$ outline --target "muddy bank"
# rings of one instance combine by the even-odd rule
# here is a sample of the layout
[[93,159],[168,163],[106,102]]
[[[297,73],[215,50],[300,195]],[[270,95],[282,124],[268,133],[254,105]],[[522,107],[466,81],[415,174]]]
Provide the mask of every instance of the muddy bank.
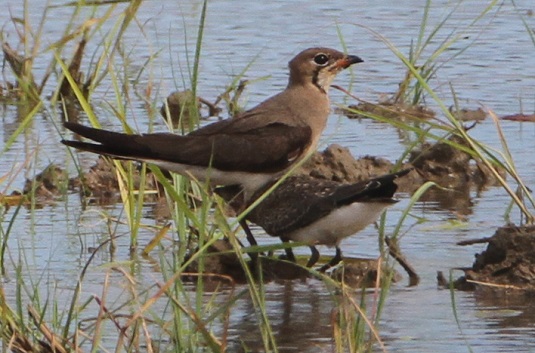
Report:
[[377,116],[389,119],[395,119],[403,121],[419,119],[431,119],[435,117],[436,113],[427,107],[420,105],[414,105],[403,103],[395,103],[389,100],[377,103],[363,102],[356,105],[350,105],[342,111],[349,119],[359,119],[368,118],[368,115]]
[[[342,282],[354,288],[374,287],[377,282],[377,276],[381,276],[381,280],[386,280],[391,277],[394,282],[400,281],[402,276],[390,267],[375,259],[351,258],[344,258],[344,262],[325,273],[336,281]],[[203,257],[203,269],[202,273],[207,274],[206,280],[216,285],[224,280],[239,284],[247,283],[246,273],[237,255],[227,240],[223,239],[217,241],[211,246]],[[305,281],[315,278],[320,275],[304,267],[307,259],[302,256],[297,258],[298,264],[290,262],[277,257],[265,256],[259,256],[257,263],[245,258],[248,269],[256,280],[260,279],[264,282],[296,281]],[[194,261],[184,271],[190,274],[185,276],[185,280],[195,280],[200,272],[199,267],[199,261]],[[316,269],[322,266],[318,265]]]
[[[498,181],[490,169],[480,160],[454,147],[453,144],[464,145],[459,137],[451,137],[450,142],[424,143],[410,152],[408,161],[399,165],[399,170],[414,167],[414,171],[400,179],[396,180],[399,192],[412,193],[427,181],[432,181],[444,188],[455,190],[457,194],[471,188],[481,190],[489,186],[499,186]],[[386,159],[370,156],[366,156],[356,159],[352,156],[348,148],[333,143],[322,152],[316,152],[303,166],[298,172],[310,175],[314,177],[348,183],[361,181],[371,177],[391,172],[396,167],[396,163]],[[505,171],[499,170],[500,176],[505,177]]]
[[[82,175],[75,176],[69,179],[69,188],[80,193],[81,197],[88,201],[89,204],[101,204],[103,205],[116,203],[121,201],[120,195],[119,184],[117,177],[117,169],[113,160],[99,156],[96,160],[95,164],[89,168],[88,172],[83,172]],[[155,177],[152,173],[148,172],[143,180],[141,176],[139,168],[135,168],[131,174],[134,185],[131,187],[136,190],[140,190],[144,182],[143,188],[147,191],[159,190],[160,186]],[[160,195],[152,192],[145,195],[146,200],[150,202],[154,202],[161,197],[163,197],[163,193]],[[126,161],[119,161],[127,171]]]
[[[464,275],[454,281],[453,285],[457,290],[475,291],[485,293],[524,293],[535,294],[535,226],[508,226],[497,229],[493,237],[461,242],[460,245],[468,245],[482,243],[487,243],[486,249],[480,253],[475,254],[475,260],[471,268],[463,268]],[[449,284],[440,272],[438,276],[439,285],[448,288]]]
[[[376,116],[388,119],[394,119],[405,122],[423,120],[428,120],[436,118],[437,113],[424,105],[416,105],[403,102],[398,102],[388,99],[377,103],[365,102],[361,102],[356,105],[350,105],[346,108],[340,111],[350,119],[364,119],[372,116]],[[458,108],[451,106],[448,111],[459,121],[482,121],[486,119],[488,115],[486,111],[479,107],[474,109],[468,108]]]

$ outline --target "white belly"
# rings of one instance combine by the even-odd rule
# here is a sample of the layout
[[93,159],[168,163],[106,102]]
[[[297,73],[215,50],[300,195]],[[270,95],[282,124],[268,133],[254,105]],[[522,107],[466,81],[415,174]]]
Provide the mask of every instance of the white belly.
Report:
[[209,181],[210,185],[214,186],[219,185],[232,185],[241,184],[246,191],[246,195],[251,195],[257,190],[275,177],[274,174],[253,173],[233,171],[222,171],[215,168],[209,168],[155,160],[146,160],[146,161],[166,170],[180,174],[204,182]]
[[381,214],[384,209],[392,203],[386,203],[368,202],[366,203],[355,203],[336,209],[328,215],[304,228],[298,230],[288,235],[288,238],[294,241],[306,243],[312,245],[318,244],[332,246],[338,245],[341,239],[353,235],[375,221]]

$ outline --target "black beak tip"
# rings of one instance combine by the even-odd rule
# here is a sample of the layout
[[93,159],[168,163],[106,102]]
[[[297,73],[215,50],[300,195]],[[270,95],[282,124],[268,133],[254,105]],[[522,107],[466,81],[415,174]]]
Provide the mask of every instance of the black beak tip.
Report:
[[365,61],[358,56],[354,55],[348,55],[348,57],[347,58],[351,65],[354,64],[361,63]]

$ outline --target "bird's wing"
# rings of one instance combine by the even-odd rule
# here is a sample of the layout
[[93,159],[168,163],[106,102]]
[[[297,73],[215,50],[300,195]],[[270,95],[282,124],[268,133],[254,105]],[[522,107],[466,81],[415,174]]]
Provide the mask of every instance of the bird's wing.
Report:
[[[297,177],[290,182],[284,183],[249,214],[248,219],[264,228],[268,234],[276,236],[283,236],[301,228],[305,227],[326,216],[338,207],[356,202],[376,202],[393,203],[397,202],[392,197],[397,189],[395,179],[408,173],[413,169],[406,169],[396,173],[385,175],[365,181],[347,185],[325,180],[308,179],[304,183],[296,182]],[[285,192],[284,188],[293,188],[292,192]]]
[[217,168],[221,170],[227,170],[251,172],[269,172],[283,170],[304,153],[311,142],[312,135],[310,127],[299,127],[276,123],[271,124],[238,132],[223,128],[215,133],[191,134],[183,136],[167,133],[159,133],[139,135],[130,135],[97,129],[74,123],[65,123],[65,127],[79,135],[99,143],[100,144],[76,141],[63,140],[62,143],[79,149],[123,159],[161,161]]
[[316,220],[330,213],[335,205],[331,200],[321,193],[328,195],[332,193],[332,186],[337,184],[334,182],[309,179],[303,183],[299,181],[299,177],[289,177],[291,178],[284,182],[248,215],[247,219],[260,226],[269,234],[273,236],[283,236],[295,230],[306,226],[312,223]]

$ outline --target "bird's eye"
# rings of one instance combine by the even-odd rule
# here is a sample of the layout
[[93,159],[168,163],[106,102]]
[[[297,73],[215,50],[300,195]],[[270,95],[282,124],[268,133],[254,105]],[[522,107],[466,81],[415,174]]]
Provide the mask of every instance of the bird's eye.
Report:
[[328,63],[329,59],[327,55],[322,53],[318,54],[314,57],[314,62],[319,65],[322,66],[326,65]]

